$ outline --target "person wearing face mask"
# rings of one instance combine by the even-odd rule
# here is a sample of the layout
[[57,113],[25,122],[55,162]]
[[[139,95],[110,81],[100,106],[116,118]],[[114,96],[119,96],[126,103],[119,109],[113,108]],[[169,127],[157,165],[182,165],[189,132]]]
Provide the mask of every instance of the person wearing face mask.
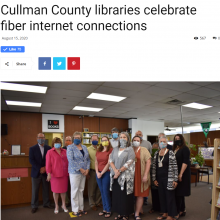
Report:
[[[165,137],[167,136],[163,133],[159,133],[158,135],[158,139],[159,141],[161,137],[167,138]],[[172,150],[173,146],[172,148],[172,145],[167,144],[167,149]]]
[[109,156],[111,153],[113,149],[110,142],[108,137],[107,136],[103,136],[101,140],[101,143],[97,150],[96,154],[95,165],[96,174],[96,178],[101,194],[103,206],[103,211],[99,213],[99,216],[105,216],[105,218],[109,218],[111,215],[111,206],[110,189],[109,191],[110,185],[110,181],[109,162]]
[[119,143],[119,147],[114,147],[109,159],[110,165],[110,189],[112,192],[112,211],[117,212],[118,215],[115,220],[119,219],[128,220],[130,214],[134,213],[134,183],[135,161],[135,154],[133,148],[130,143],[130,139],[129,134],[125,132],[121,132],[120,137]]
[[51,183],[51,191],[53,192],[53,196],[55,204],[55,208],[54,213],[57,214],[59,213],[58,199],[60,194],[62,202],[62,206],[61,207],[64,212],[68,212],[68,210],[66,207],[65,199],[66,193],[68,189],[68,162],[66,152],[67,151],[60,146],[62,146],[62,142],[60,138],[56,137],[52,140],[52,149],[48,151],[47,155],[46,156],[46,171],[48,175],[47,177],[47,181]]
[[90,168],[89,175],[87,175],[88,179],[88,192],[89,204],[91,208],[95,211],[97,210],[97,207],[102,207],[102,202],[101,193],[99,189],[99,187],[96,180],[95,161],[97,149],[99,138],[97,134],[93,134],[91,137],[91,141],[92,145],[88,147],[88,149],[90,160]]
[[68,167],[68,171],[70,176],[71,192],[71,203],[73,215],[80,216],[82,216],[82,214],[87,214],[87,211],[84,210],[83,194],[85,186],[86,176],[88,175],[90,168],[90,160],[88,151],[86,146],[81,144],[82,140],[82,133],[77,131],[73,134],[73,144],[68,146],[67,151],[67,156],[69,164]]
[[161,137],[159,141],[159,145],[160,149],[156,152],[155,153],[153,162],[152,179],[154,183],[158,188],[160,203],[161,212],[164,214],[160,216],[156,219],[165,219],[169,220],[178,219],[179,217],[176,206],[175,195],[175,189],[177,186],[178,177],[178,173],[177,164],[174,152],[171,150],[167,149],[167,139],[163,137]]
[[115,126],[114,129],[113,127],[111,131],[112,133],[112,139],[110,141],[113,148],[118,147],[119,143],[119,131]]
[[134,136],[132,140],[132,143],[135,154],[135,172],[134,191],[134,195],[136,199],[135,220],[140,220],[141,219],[139,215],[139,213],[143,213],[143,205],[144,197],[148,197],[149,196],[150,178],[150,174],[151,156],[148,150],[145,148],[141,146],[141,140],[140,136]]
[[38,210],[39,190],[41,182],[42,182],[43,196],[43,207],[48,208],[54,208],[50,205],[49,194],[49,183],[46,181],[47,177],[45,165],[46,164],[45,160],[47,153],[51,148],[50,146],[46,145],[45,144],[45,136],[42,132],[37,135],[37,142],[39,143],[29,148],[29,161],[32,166],[31,172],[32,182],[32,194],[31,205],[32,209],[31,212],[34,213]]
[[[72,140],[71,136],[67,136],[65,139],[65,146],[61,147],[66,150],[67,150],[67,147],[72,144]],[[69,198],[69,194],[70,192],[69,191],[70,187],[68,187],[68,191],[66,193],[66,207],[70,207],[71,205],[70,199]],[[69,181],[68,182],[69,184]]]
[[178,185],[176,189],[176,198],[177,210],[180,216],[185,216],[186,214],[185,201],[185,196],[190,196],[191,192],[191,180],[190,161],[190,151],[188,147],[186,145],[184,137],[180,134],[176,134],[173,141],[174,143],[173,148],[174,154],[175,152],[178,168]]

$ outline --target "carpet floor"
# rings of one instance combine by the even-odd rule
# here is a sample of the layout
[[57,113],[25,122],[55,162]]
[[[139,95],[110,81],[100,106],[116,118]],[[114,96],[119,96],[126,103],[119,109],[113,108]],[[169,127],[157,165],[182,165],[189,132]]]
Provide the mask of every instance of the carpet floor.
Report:
[[[211,188],[212,184],[208,184],[204,182],[199,182],[195,188],[195,184],[192,184],[191,189],[191,196],[186,198],[186,209],[187,213],[185,217],[181,217],[180,219],[184,220],[206,220],[210,218],[211,212],[211,208],[210,201],[212,196],[212,192]],[[69,213],[65,213],[60,209],[60,213],[54,214],[53,210],[44,208],[41,205],[36,213],[32,214],[30,206],[27,207],[4,209],[1,210],[1,219],[6,220],[13,220],[11,219],[20,220],[47,220],[51,219],[56,220],[61,220],[59,219],[65,220],[70,219]],[[82,220],[103,220],[105,217],[99,217],[98,212],[102,210],[99,207],[98,211],[94,211],[89,208],[88,200],[85,198],[85,208],[88,212],[88,214],[78,218]],[[158,213],[149,214],[148,212],[151,208],[151,198],[149,195],[148,201],[148,205],[144,205],[144,214],[142,217],[143,220],[155,220],[158,215]],[[113,220],[117,213],[113,213],[109,220]],[[134,217],[130,215],[130,219],[134,219]],[[70,206],[69,208],[70,212],[71,210]]]

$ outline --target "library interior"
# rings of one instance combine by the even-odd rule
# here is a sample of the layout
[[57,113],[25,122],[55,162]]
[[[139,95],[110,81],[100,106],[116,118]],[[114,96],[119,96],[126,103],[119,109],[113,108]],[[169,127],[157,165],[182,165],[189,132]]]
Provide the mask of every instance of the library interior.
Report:
[[[67,219],[75,217],[96,220],[100,218],[121,219],[127,220],[131,218],[136,220],[145,219],[184,219],[220,220],[220,82],[104,82],[0,82],[1,86],[1,215],[3,220],[18,219],[61,219]],[[188,153],[188,159],[184,159],[182,165],[177,174],[174,168],[174,190],[164,189],[167,193],[164,199],[160,188],[162,184],[159,175],[166,166],[164,161],[169,160],[173,154],[174,167],[179,166],[178,155],[184,150]],[[123,209],[123,204],[119,204],[117,209],[114,190],[119,190],[118,201],[123,190],[114,186],[115,182],[120,182],[120,176],[125,177],[125,183],[129,181],[127,175],[134,175],[133,197],[123,194],[121,198],[130,198],[124,204],[132,202],[132,211],[129,215],[121,213],[115,210]],[[55,187],[59,177],[55,177],[54,170],[49,178],[51,169],[58,168],[59,163],[53,159],[49,166],[49,156],[56,152],[59,156],[59,150],[66,157],[67,167],[62,162],[63,170],[68,169],[68,179],[61,184],[66,185],[68,191],[55,193]],[[147,148],[146,172],[149,163],[149,178],[140,183],[140,188],[145,190],[145,183],[148,184],[147,196],[136,196],[138,172],[142,175],[137,162],[139,148]],[[117,164],[113,158],[117,149],[126,150],[131,149],[136,159],[132,160],[136,172],[131,171],[132,165],[125,165],[116,172],[114,168]],[[75,211],[78,201],[74,193],[76,179],[77,175],[85,177],[85,182],[81,191],[83,195],[83,210]],[[100,166],[98,154],[103,153],[110,146],[112,151],[106,163],[107,171],[99,177]],[[106,194],[99,184],[104,177],[105,173],[114,181],[108,183],[110,211],[104,212],[107,205]],[[190,193],[181,196],[181,204],[185,207],[178,212],[178,198],[177,191],[180,186]],[[91,195],[91,190],[101,193],[100,204],[91,205],[94,195]],[[168,198],[170,203],[172,197],[175,204],[176,210],[170,210],[170,207],[163,207],[163,200]],[[39,150],[39,156],[42,149],[41,164],[35,177],[33,173],[37,166],[35,160]],[[75,169],[74,166],[82,166],[88,153],[90,167]],[[58,199],[59,208],[57,209],[56,197],[59,193],[69,199],[64,208],[63,197]],[[45,203],[46,192],[45,184],[48,184],[48,198],[51,205]],[[94,173],[94,183],[98,189],[91,189],[92,170]],[[80,149],[79,153],[82,161],[78,162],[76,148]],[[126,154],[118,154],[117,158],[125,158]],[[43,181],[37,186],[35,185],[41,176]],[[171,152],[167,160],[165,156],[167,151]],[[154,176],[159,182],[159,186],[156,186]],[[131,190],[127,185],[123,191]],[[143,200],[143,204],[139,207],[138,202]],[[156,210],[156,203],[161,207]],[[162,157],[163,147],[166,151]],[[189,180],[189,186],[184,182]],[[44,182],[43,175],[47,176]],[[137,151],[136,144],[140,146]],[[97,153],[92,153],[92,148]],[[46,146],[50,147],[46,152]],[[158,166],[154,167],[158,160]],[[146,151],[142,150],[140,155]],[[154,202],[157,196],[158,201]],[[178,142],[179,138],[183,142]],[[156,177],[153,172],[157,172]],[[140,209],[140,214],[136,212]],[[188,171],[188,180],[186,177]],[[181,185],[183,181],[185,185]]]

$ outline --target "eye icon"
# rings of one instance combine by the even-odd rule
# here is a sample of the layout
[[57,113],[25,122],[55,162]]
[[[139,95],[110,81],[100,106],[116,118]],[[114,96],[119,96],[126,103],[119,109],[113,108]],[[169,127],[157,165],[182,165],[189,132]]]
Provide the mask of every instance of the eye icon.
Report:
[[198,40],[198,37],[194,37],[195,40]]

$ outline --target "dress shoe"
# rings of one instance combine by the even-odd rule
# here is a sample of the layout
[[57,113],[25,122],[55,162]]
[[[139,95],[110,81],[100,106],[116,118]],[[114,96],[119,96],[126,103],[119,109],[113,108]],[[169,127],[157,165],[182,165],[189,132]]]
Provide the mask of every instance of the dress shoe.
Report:
[[37,208],[32,208],[31,212],[34,213],[39,209]]
[[97,206],[96,204],[96,207],[100,207],[103,208],[103,205],[102,204],[98,204]]
[[48,206],[42,206],[45,208],[54,209],[54,206],[50,205],[46,205]]
[[92,206],[91,208],[92,210],[97,211],[97,207],[96,206]]

